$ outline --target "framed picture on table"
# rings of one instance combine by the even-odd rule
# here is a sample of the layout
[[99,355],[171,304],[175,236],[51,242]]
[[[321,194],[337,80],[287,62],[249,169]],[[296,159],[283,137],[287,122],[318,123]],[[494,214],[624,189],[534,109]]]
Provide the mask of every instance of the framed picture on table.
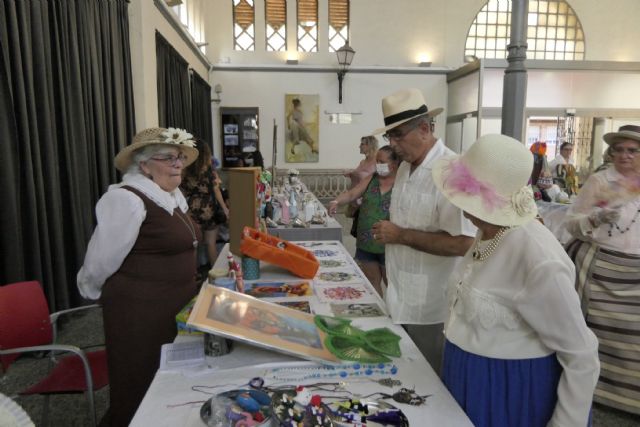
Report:
[[341,361],[324,346],[326,334],[315,326],[314,315],[215,286],[204,286],[201,290],[187,324],[200,330],[277,351],[316,361],[334,363]]

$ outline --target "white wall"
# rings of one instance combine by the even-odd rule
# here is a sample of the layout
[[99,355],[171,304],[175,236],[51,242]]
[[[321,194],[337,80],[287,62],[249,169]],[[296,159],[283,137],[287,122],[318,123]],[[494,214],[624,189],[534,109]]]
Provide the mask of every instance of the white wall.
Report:
[[132,69],[135,115],[137,130],[158,126],[156,49],[155,32],[159,31],[162,35],[180,54],[203,79],[208,80],[208,69],[198,58],[155,6],[153,0],[132,0],[129,6],[129,19]]
[[[358,149],[360,138],[383,126],[381,107],[381,98],[399,89],[413,87],[421,89],[430,109],[446,106],[446,75],[413,75],[358,73],[347,73],[343,85],[343,104],[338,104],[338,83],[336,74],[332,72],[308,72],[226,71],[214,70],[211,75],[211,84],[221,84],[223,88],[221,107],[258,107],[260,116],[260,150],[267,166],[272,164],[273,119],[278,124],[278,155],[277,164],[279,168],[293,167],[298,168],[354,168],[362,158]],[[283,151],[285,134],[285,106],[284,99],[286,93],[297,94],[320,94],[319,163],[284,163]],[[324,111],[362,113],[354,116],[354,122],[349,125],[331,124]],[[219,113],[214,124],[215,153],[221,153]],[[445,114],[441,114],[436,122],[436,134],[445,134]],[[386,144],[380,136],[380,145]]]
[[[636,72],[606,71],[563,71],[541,70],[528,70],[527,101],[525,105],[529,108],[588,108],[629,109],[640,108],[640,73]],[[501,68],[485,70],[483,92],[483,107],[501,107],[504,72]]]
[[[429,107],[447,107],[447,86],[443,75],[418,75],[350,72],[345,78],[345,104],[337,105],[337,79],[334,73],[306,73],[301,70],[307,65],[337,66],[335,54],[327,52],[327,0],[319,0],[319,53],[300,54],[300,66],[290,67],[296,72],[214,71],[208,77],[206,68],[156,8],[153,0],[132,0],[129,7],[136,124],[138,129],[158,125],[155,37],[156,28],[212,86],[219,82],[223,87],[222,106],[259,106],[261,116],[260,147],[267,164],[271,163],[272,122],[275,117],[280,129],[278,140],[284,142],[284,96],[287,92],[320,94],[320,111],[360,112],[352,125],[331,125],[323,113],[320,118],[320,163],[284,164],[281,151],[277,164],[309,168],[353,167],[360,158],[357,148],[359,138],[381,125],[380,98],[399,88],[418,86],[425,93]],[[352,69],[381,65],[387,67],[414,67],[419,53],[430,53],[434,65],[454,69],[461,66],[467,30],[486,0],[351,0],[350,41],[356,53]],[[640,77],[635,73],[561,72],[552,73],[530,69],[528,106],[550,108],[638,108],[634,100],[640,99]],[[569,0],[583,26],[586,36],[586,60],[640,61],[640,50],[636,48],[636,40],[640,39],[640,26],[635,22],[640,14],[640,0],[611,0],[604,2],[589,0]],[[208,0],[204,2],[208,57],[213,64],[221,62],[230,65],[284,65],[285,52],[265,52],[264,47],[264,2],[256,1],[256,52],[233,51],[232,0]],[[503,70],[490,70],[485,79],[484,106],[501,106]],[[295,0],[288,0],[289,50],[295,50]],[[500,131],[500,119],[482,120],[482,133]],[[452,113],[447,111],[438,118],[436,132],[445,137],[445,116]],[[218,110],[214,108],[214,136],[219,154]]]
[[[351,0],[350,43],[356,51],[354,65],[361,66],[377,65],[396,66],[411,66],[416,64],[418,53],[430,53],[434,65],[445,66],[455,69],[463,64],[464,48],[467,32],[477,13],[485,4],[487,0]],[[637,23],[637,18],[640,14],[640,1],[636,0],[569,0],[568,4],[573,8],[582,24],[586,39],[586,60],[640,61],[640,52],[634,42],[640,38],[640,27]],[[228,58],[232,64],[283,64],[285,53],[266,52],[264,48],[264,3],[256,0],[256,52],[239,52],[233,50],[232,27],[232,0],[210,0],[207,13],[206,34],[210,44],[208,52],[212,63],[217,63],[222,58]],[[319,53],[300,54],[300,63],[331,65],[335,64],[335,55],[328,52],[326,16],[328,12],[327,0],[319,0]],[[288,16],[289,50],[295,51],[295,0],[287,0]]]

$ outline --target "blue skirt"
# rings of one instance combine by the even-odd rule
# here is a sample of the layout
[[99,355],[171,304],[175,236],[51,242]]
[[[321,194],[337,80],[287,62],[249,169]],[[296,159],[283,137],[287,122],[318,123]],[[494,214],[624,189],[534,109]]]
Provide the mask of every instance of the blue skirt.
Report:
[[545,427],[553,414],[557,400],[557,388],[562,369],[554,354],[545,357],[526,359],[498,359],[479,356],[466,351],[446,340],[444,353],[443,372],[443,382],[458,403],[476,427],[496,427],[500,426],[511,427]]

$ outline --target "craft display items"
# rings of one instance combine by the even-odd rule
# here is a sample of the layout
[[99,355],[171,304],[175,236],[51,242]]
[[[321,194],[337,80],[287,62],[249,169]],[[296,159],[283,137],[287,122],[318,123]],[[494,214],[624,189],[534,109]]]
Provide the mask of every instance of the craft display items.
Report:
[[319,263],[313,254],[309,251],[301,247],[271,235],[263,233],[249,227],[245,227],[242,234],[240,249],[243,254],[250,257],[282,267],[302,278],[311,279],[315,276],[319,268]]
[[322,398],[318,395],[312,395],[310,391],[301,385],[292,390],[274,393],[272,401],[272,411],[277,421],[279,426],[289,426],[296,427],[300,426],[327,427],[333,426],[331,410],[322,402]]
[[612,233],[614,228],[621,234],[623,234],[629,231],[634,223],[636,223],[637,220],[640,214],[640,209],[637,209],[637,210],[634,216],[628,226],[623,229],[617,223],[610,223],[609,225],[610,227],[608,231],[608,236],[612,238]]
[[[399,370],[396,365],[387,363],[367,364],[353,363],[355,364],[327,365],[321,365],[314,367],[293,367],[273,368],[265,372],[262,376],[280,382],[287,382],[292,383],[304,381],[311,379],[317,380],[331,378],[341,379],[354,378],[362,378],[378,376],[393,376],[398,374]],[[390,378],[381,385],[394,384]],[[372,381],[378,382],[376,379]]]
[[263,425],[268,425],[272,414],[271,403],[271,399],[268,394],[263,391],[257,390],[231,390],[217,395],[205,402],[200,411],[201,418],[207,426],[232,425],[238,427],[245,427]]
[[227,256],[228,265],[229,269],[229,277],[235,278],[236,284],[236,289],[240,292],[244,292],[244,281],[241,267],[239,263],[235,259],[232,253],[230,251]]

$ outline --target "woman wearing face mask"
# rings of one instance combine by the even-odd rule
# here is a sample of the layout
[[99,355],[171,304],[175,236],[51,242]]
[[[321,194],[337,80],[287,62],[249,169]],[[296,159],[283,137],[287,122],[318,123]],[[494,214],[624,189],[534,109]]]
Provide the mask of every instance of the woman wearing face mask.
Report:
[[386,282],[384,244],[375,241],[372,232],[372,227],[377,221],[389,219],[389,210],[392,189],[400,160],[390,146],[384,146],[377,151],[376,158],[376,172],[358,183],[355,187],[341,194],[329,203],[328,210],[330,215],[334,215],[339,205],[346,204],[363,197],[357,222],[357,237],[355,258],[361,268],[378,293],[382,295],[381,281]]

